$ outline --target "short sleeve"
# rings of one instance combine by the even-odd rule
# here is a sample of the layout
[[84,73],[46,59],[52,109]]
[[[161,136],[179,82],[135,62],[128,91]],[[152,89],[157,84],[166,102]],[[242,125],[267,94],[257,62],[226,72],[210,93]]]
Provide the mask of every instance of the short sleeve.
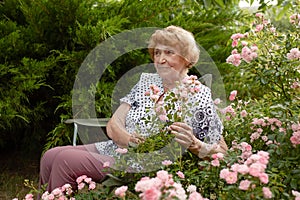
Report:
[[120,103],[126,103],[130,105],[134,104],[132,103],[135,102],[135,97],[138,90],[139,85],[138,87],[140,80],[131,90],[126,96],[120,99]]

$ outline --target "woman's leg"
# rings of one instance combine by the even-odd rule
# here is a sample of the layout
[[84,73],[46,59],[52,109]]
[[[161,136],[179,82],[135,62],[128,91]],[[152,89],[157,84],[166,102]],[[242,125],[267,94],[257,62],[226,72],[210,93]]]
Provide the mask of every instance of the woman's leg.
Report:
[[76,186],[76,178],[82,175],[86,175],[92,179],[97,182],[103,180],[108,171],[103,168],[103,163],[107,161],[113,163],[113,158],[108,156],[104,156],[99,154],[94,144],[89,144],[91,145],[72,146],[56,147],[47,151],[43,156],[41,160],[40,169],[40,184],[42,185],[48,183],[47,189],[50,193],[54,189],[58,187],[62,186],[67,183],[71,184],[74,189]]

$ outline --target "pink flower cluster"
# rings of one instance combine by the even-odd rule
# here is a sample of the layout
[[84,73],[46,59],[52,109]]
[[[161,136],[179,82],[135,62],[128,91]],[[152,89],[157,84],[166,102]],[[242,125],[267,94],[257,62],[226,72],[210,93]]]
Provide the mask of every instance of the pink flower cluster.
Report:
[[288,54],[287,52],[287,59],[291,60],[295,60],[300,59],[300,52],[298,48],[292,48]]
[[299,121],[296,125],[296,123],[291,125],[291,130],[292,128],[293,133],[290,139],[290,140],[294,147],[295,146],[300,144],[300,125]]
[[91,190],[95,189],[96,187],[96,183],[90,178],[85,175],[83,175],[79,177],[76,180],[76,181],[78,185],[78,190],[82,190],[85,186],[86,185],[88,185],[88,189]]
[[[255,180],[259,180],[260,184],[266,184],[270,181],[268,175],[265,171],[267,167],[269,160],[269,153],[264,151],[259,151],[255,154],[252,153],[252,146],[245,142],[239,144],[233,143],[232,149],[238,149],[242,151],[241,156],[240,155],[241,160],[237,163],[232,164],[232,165],[225,168],[220,171],[220,178],[225,180],[227,184],[234,184],[238,182],[239,178],[243,179],[239,183],[239,189],[246,191],[251,188],[253,190],[256,186],[253,181],[253,180],[249,179],[249,175]],[[223,155],[219,154],[212,155],[213,160],[210,162],[214,166],[219,166],[219,160],[223,160]],[[265,188],[267,189],[263,189],[263,193],[266,198],[271,198],[273,193],[267,193],[271,191],[266,187]]]
[[224,115],[225,115],[226,120],[229,120],[227,121],[231,120],[232,116],[234,118],[236,116],[236,112],[234,108],[233,109],[232,105],[230,105],[220,110],[220,112]]
[[[188,196],[187,195],[181,184],[174,181],[173,176],[166,171],[165,170],[161,170],[156,173],[156,177],[152,178],[148,177],[144,177],[137,182],[135,186],[135,190],[136,192],[140,192],[139,197],[143,200],[152,200],[169,199],[173,199],[186,200]],[[191,200],[204,200],[201,195],[202,194],[197,193],[195,188],[189,187],[189,190],[190,194],[188,199]],[[184,176],[182,172],[178,172],[177,174],[183,178],[184,178]]]
[[[199,92],[201,87],[200,86],[201,84],[197,76],[192,75],[184,78],[181,83],[176,86],[172,91],[175,96],[172,96],[172,99],[174,99],[178,102],[182,102],[183,103],[187,101],[189,95],[192,95]],[[169,120],[170,120],[167,115],[167,111],[165,107],[165,102],[160,98],[162,93],[157,85],[150,85],[150,90],[145,92],[145,95],[150,97],[151,100],[156,103],[155,106],[155,110],[156,114],[161,121],[165,122]],[[177,116],[181,117],[181,109],[180,104],[175,104],[176,108],[179,112],[178,114],[177,112]],[[167,93],[165,96],[169,95]]]
[[290,16],[290,23],[296,25],[296,26],[300,26],[300,14],[296,14],[296,13]]
[[262,128],[270,128],[271,131],[278,131],[285,134],[286,132],[286,130],[282,127],[282,123],[279,119],[275,118],[263,117],[265,118],[253,118],[251,124],[254,126],[251,126],[251,129],[255,132],[250,133],[251,135],[250,137],[252,142],[260,138],[268,145],[273,143],[278,144],[280,144],[275,141],[269,140],[268,136],[263,134],[264,133],[264,129]]
[[44,200],[64,200],[68,199],[72,200],[76,199],[72,197],[70,198],[67,197],[71,195],[74,193],[70,184],[66,184],[61,187],[57,188],[56,188],[50,193],[47,191],[43,193],[41,199]]
[[[74,192],[71,185],[70,184],[66,184],[61,187],[56,188],[50,193],[47,191],[42,194],[41,199],[44,200],[75,200],[74,196]],[[82,175],[76,179],[76,181],[78,185],[78,190],[81,190],[85,187],[86,183],[88,186],[88,190],[92,190],[96,188],[96,183],[90,178],[85,175]],[[25,200],[33,200],[34,198],[33,194],[28,194],[25,196]],[[17,200],[17,198],[13,199],[16,200]]]
[[[232,64],[236,66],[239,66],[243,60],[248,63],[249,63],[253,60],[258,57],[257,50],[258,52],[258,48],[256,45],[248,46],[247,47],[247,43],[243,42],[242,43],[243,46],[240,54],[237,49],[234,49],[231,53],[231,54],[226,60],[226,62]],[[238,45],[237,43],[236,45]]]

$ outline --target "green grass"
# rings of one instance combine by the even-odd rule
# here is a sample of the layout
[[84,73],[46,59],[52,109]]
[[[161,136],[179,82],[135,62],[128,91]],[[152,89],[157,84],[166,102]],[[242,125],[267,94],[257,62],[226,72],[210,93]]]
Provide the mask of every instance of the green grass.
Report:
[[14,198],[18,198],[20,200],[24,198],[27,193],[29,193],[30,189],[24,185],[24,180],[27,179],[34,182],[33,183],[37,188],[38,184],[38,179],[39,163],[38,159],[30,159],[17,155],[4,155],[6,154],[0,156],[0,200],[10,200]]

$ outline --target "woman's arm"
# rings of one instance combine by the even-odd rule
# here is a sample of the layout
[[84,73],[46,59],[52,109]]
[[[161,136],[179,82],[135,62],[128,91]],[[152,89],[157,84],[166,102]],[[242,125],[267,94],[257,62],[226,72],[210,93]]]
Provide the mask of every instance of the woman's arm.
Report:
[[109,121],[107,125],[107,133],[110,138],[119,146],[123,148],[128,146],[128,144],[130,140],[131,134],[127,132],[125,126],[125,122],[127,114],[130,109],[130,105],[126,103],[122,103],[115,112],[112,117]]

